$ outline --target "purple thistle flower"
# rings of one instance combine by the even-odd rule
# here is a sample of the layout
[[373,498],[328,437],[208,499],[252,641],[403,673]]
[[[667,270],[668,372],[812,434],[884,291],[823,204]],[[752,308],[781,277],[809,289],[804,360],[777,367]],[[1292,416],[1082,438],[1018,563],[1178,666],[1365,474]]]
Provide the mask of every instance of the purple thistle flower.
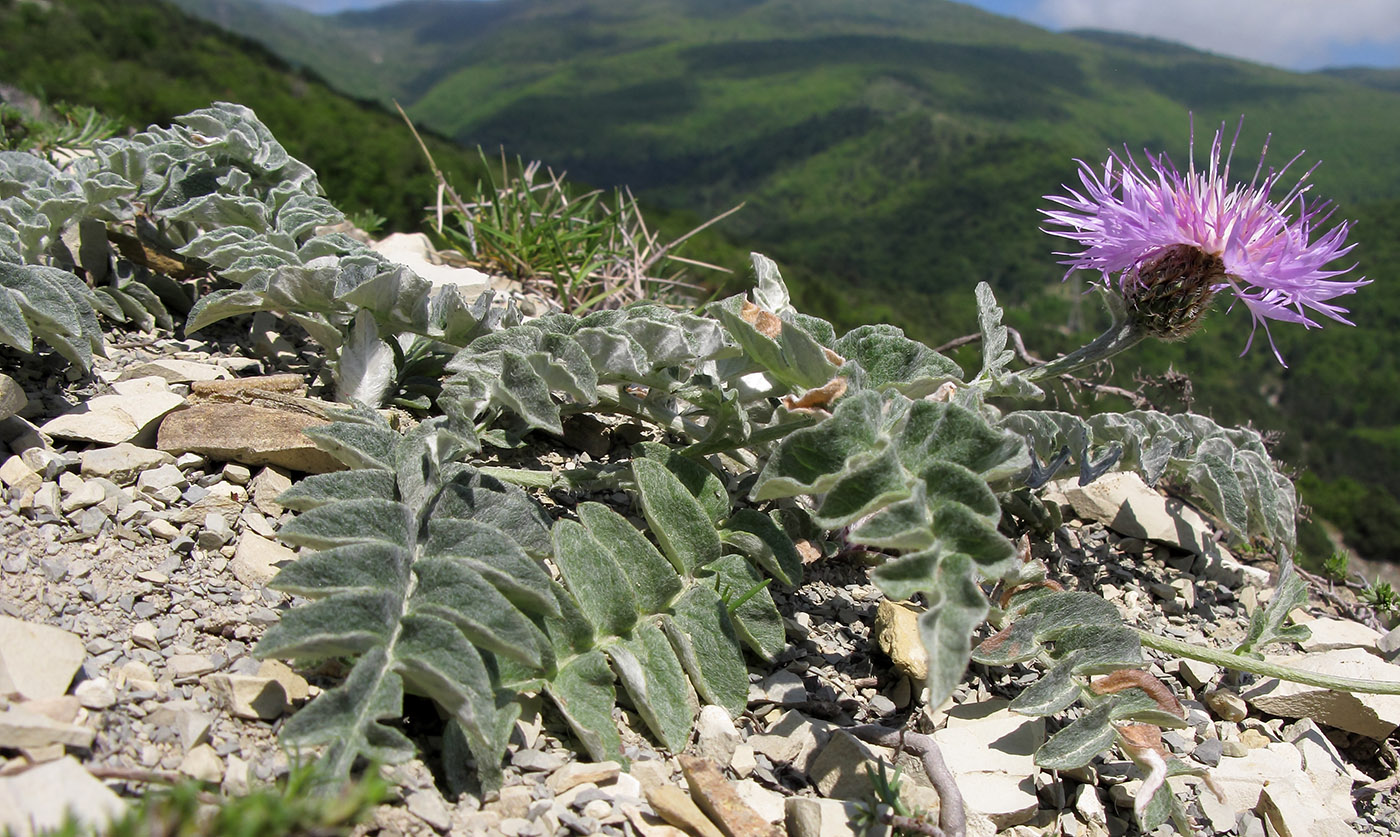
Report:
[[1041,229],[1084,245],[1082,252],[1068,253],[1066,279],[1074,270],[1098,270],[1109,287],[1111,274],[1118,273],[1118,289],[1147,332],[1171,340],[1188,335],[1217,292],[1228,291],[1249,310],[1253,323],[1246,353],[1260,324],[1264,325],[1276,358],[1284,363],[1269,333],[1268,320],[1302,323],[1305,327],[1320,327],[1308,310],[1349,325],[1347,310],[1329,302],[1370,282],[1362,278],[1340,281],[1333,279],[1354,269],[1327,270],[1325,266],[1354,247],[1345,243],[1350,224],[1343,222],[1314,238],[1313,230],[1331,218],[1328,202],[1305,203],[1310,168],[1282,198],[1270,200],[1269,194],[1302,152],[1277,172],[1270,168],[1260,181],[1268,139],[1250,184],[1229,185],[1229,167],[1240,132],[1238,128],[1222,167],[1220,163],[1224,124],[1214,138],[1207,169],[1197,172],[1194,162],[1194,141],[1187,172],[1181,174],[1167,157],[1148,154],[1146,170],[1127,153],[1111,152],[1101,175],[1080,160],[1083,194],[1067,187],[1069,196],[1044,196],[1065,209],[1042,210],[1049,223],[1064,229]]

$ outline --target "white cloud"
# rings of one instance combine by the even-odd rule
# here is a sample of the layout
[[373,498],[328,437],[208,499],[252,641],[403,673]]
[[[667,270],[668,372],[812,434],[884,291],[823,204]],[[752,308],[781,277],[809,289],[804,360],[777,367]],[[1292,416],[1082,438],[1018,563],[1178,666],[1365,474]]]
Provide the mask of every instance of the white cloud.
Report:
[[1394,49],[1400,64],[1400,3],[1395,0],[1130,0],[1039,0],[1028,17],[1053,29],[1092,28],[1140,34],[1175,41],[1216,53],[1284,67],[1299,68],[1368,63],[1378,47]]

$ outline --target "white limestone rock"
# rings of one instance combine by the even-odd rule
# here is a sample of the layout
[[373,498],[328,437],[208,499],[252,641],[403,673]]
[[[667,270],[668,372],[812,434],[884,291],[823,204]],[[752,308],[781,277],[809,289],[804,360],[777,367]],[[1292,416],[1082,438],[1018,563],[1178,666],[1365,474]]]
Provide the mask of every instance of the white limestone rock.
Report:
[[135,366],[122,372],[117,380],[122,381],[145,377],[157,377],[173,384],[184,384],[196,381],[223,380],[232,377],[228,370],[222,366],[170,358],[163,358]]
[[1099,522],[1126,536],[1141,538],[1179,547],[1203,555],[1214,547],[1214,537],[1210,526],[1201,515],[1178,499],[1165,497],[1147,484],[1135,472],[1115,472],[1103,476],[1086,486],[1079,486],[1076,481],[1060,484],[1059,488],[1078,516]]
[[1349,648],[1360,648],[1375,654],[1379,654],[1378,643],[1382,635],[1370,627],[1353,621],[1330,618],[1318,618],[1307,621],[1306,626],[1311,632],[1312,636],[1298,644],[1306,652],[1313,652],[1337,650]]
[[161,418],[184,403],[184,398],[171,392],[163,378],[147,377],[112,385],[116,394],[96,396],[67,413],[54,418],[42,426],[42,431],[50,436],[108,445],[124,442],[146,445],[153,441]]
[[86,657],[82,638],[56,627],[28,622],[6,616],[0,616],[0,695],[14,694],[28,700],[54,698],[65,694],[74,676]]
[[240,539],[230,567],[236,578],[250,588],[257,589],[264,586],[274,578],[281,565],[296,560],[297,555],[293,550],[267,538],[245,531]]
[[1034,779],[1038,771],[1034,763],[1034,753],[1045,741],[1044,718],[1030,718],[1014,714],[1008,708],[1010,701],[995,699],[979,703],[954,706],[946,714],[948,725],[932,734],[948,766],[955,776],[968,807],[985,815],[1001,830],[1030,821],[1039,805]]
[[12,776],[0,777],[0,831],[10,830],[19,837],[58,830],[70,815],[85,828],[103,831],[108,823],[123,816],[126,810],[126,803],[102,783],[93,777],[73,757],[66,757],[34,767]]
[[373,244],[371,248],[391,261],[404,265],[437,288],[447,285],[455,286],[458,292],[466,302],[470,302],[491,287],[492,281],[489,275],[475,269],[463,267],[454,267],[436,262],[434,251],[426,235],[419,233],[394,233]]
[[696,725],[696,736],[695,753],[720,765],[730,764],[741,738],[727,710],[717,705],[709,704],[700,709]]
[[275,679],[250,675],[228,674],[215,674],[204,677],[203,684],[234,716],[247,719],[273,720],[280,716],[288,706],[287,696],[282,685]]
[[168,464],[174,466],[176,459],[168,453],[123,442],[113,446],[91,449],[80,453],[80,474],[86,478],[103,477],[119,485],[128,485],[134,482],[141,472]]
[[[1263,712],[1288,718],[1311,718],[1320,724],[1382,740],[1400,725],[1400,696],[1341,692],[1267,677],[1241,695],[1245,700]],[[1386,662],[1358,647],[1289,657],[1277,656],[1267,658],[1272,662],[1303,670],[1372,681],[1400,682],[1400,667]]]
[[178,765],[177,769],[180,773],[203,782],[216,783],[222,782],[224,775],[224,764],[214,749],[208,744],[200,744],[189,751]]

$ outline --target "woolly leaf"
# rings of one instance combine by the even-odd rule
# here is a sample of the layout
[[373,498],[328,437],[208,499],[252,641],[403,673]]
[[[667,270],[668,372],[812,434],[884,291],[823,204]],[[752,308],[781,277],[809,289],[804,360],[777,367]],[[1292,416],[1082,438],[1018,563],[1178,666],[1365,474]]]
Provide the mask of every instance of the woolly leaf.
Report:
[[370,312],[362,309],[356,314],[349,336],[342,346],[332,370],[337,389],[337,399],[344,402],[357,402],[376,407],[384,403],[397,374],[394,354],[389,345],[379,338],[378,329]]
[[788,536],[767,516],[753,509],[737,509],[719,531],[721,538],[725,544],[738,550],[784,585],[791,587],[799,583],[803,574],[801,557]]
[[618,675],[637,710],[647,725],[668,750],[679,752],[685,748],[697,707],[683,669],[664,633],[650,622],[639,625],[631,638],[621,640],[609,647],[607,652]]
[[959,366],[921,343],[907,338],[901,329],[890,324],[858,326],[837,340],[833,348],[842,357],[855,362],[864,373],[859,382],[865,387],[878,390],[894,389],[911,398],[919,398],[932,393],[946,381],[962,381],[963,371]]
[[644,442],[636,446],[635,450],[638,455],[661,463],[673,474],[702,507],[711,521],[717,524],[730,514],[730,499],[723,483],[713,471],[698,461],[681,455],[671,448],[661,444]]
[[930,691],[929,705],[940,705],[953,691],[967,670],[972,632],[986,618],[988,607],[985,597],[976,583],[971,560],[964,554],[951,554],[940,560],[931,580],[933,591],[928,609],[918,619],[919,635],[928,654],[929,669],[927,684]]
[[1307,607],[1307,584],[1298,576],[1289,560],[1280,573],[1273,597],[1266,607],[1256,609],[1252,615],[1246,637],[1233,651],[1237,654],[1259,657],[1260,650],[1274,643],[1287,642],[1302,642],[1310,637],[1311,631],[1304,625],[1283,625],[1296,608]]
[[622,744],[612,716],[612,711],[616,697],[613,672],[602,652],[595,650],[580,655],[558,671],[555,677],[546,684],[546,691],[594,761],[611,760],[626,761],[622,754]]
[[[553,667],[555,646],[534,619],[559,622],[563,618],[551,579],[509,534],[482,519],[529,521],[518,513],[523,496],[485,484],[478,473],[451,460],[468,449],[440,420],[428,420],[400,438],[367,410],[346,412],[351,419],[323,427],[322,438],[334,441],[371,467],[314,478],[287,492],[290,502],[306,510],[281,528],[285,540],[321,549],[290,565],[272,584],[315,600],[288,610],[260,641],[256,654],[313,660],[329,656],[358,657],[347,681],[323,693],[292,717],[285,729],[288,743],[330,745],[330,754],[318,764],[324,782],[344,780],[357,757],[401,759],[413,751],[401,734],[381,722],[401,716],[404,689],[431,698],[452,722],[451,735],[473,754],[482,788],[498,787],[509,725],[518,712],[498,676],[501,671],[530,676]],[[528,525],[510,530],[529,535]]]
[[638,613],[648,615],[665,611],[682,590],[682,580],[673,567],[641,533],[617,513],[599,503],[582,503],[577,509],[578,516],[595,540],[608,545],[619,566],[626,575],[629,588],[633,593]]
[[1103,703],[1095,707],[1048,739],[1036,752],[1034,759],[1035,765],[1048,770],[1071,770],[1086,765],[1097,755],[1111,746],[1115,742],[1116,732],[1109,722],[1112,707],[1110,703]]
[[719,558],[721,553],[720,537],[705,510],[680,481],[663,465],[649,459],[635,459],[632,464],[643,512],[663,552],[678,572],[688,575]]
[[682,665],[702,698],[725,708],[735,716],[746,706],[748,681],[740,642],[723,603],[713,590],[701,585],[690,588],[676,603],[671,616],[663,618],[663,626]]
[[567,586],[577,599],[586,617],[604,636],[626,636],[637,622],[638,611],[627,580],[617,562],[603,545],[592,537],[582,525],[565,519],[553,527],[554,560],[559,567]]
[[715,588],[729,610],[731,620],[741,640],[761,658],[771,661],[786,647],[785,632],[781,616],[768,590],[763,585],[764,579],[761,573],[738,555],[727,555],[707,566],[706,571],[714,573]]
[[743,306],[747,304],[742,298],[736,296],[710,306],[709,311],[716,316],[743,350],[747,358],[762,367],[773,378],[795,389],[810,389],[824,385],[836,374],[837,368],[821,345],[805,331],[785,320],[776,320],[777,333],[773,336],[762,333],[745,315]]

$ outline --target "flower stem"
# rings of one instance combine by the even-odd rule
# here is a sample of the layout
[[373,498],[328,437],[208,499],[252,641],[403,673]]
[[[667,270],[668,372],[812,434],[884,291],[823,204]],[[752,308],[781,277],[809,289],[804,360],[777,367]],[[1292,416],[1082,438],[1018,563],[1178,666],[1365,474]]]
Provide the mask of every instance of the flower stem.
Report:
[[1169,653],[1235,670],[1333,690],[1359,693],[1400,695],[1400,682],[1379,681],[1335,676],[1303,670],[1238,655],[1222,650],[1205,648],[1181,641],[1164,637],[1141,630],[1136,630],[1142,645]]

